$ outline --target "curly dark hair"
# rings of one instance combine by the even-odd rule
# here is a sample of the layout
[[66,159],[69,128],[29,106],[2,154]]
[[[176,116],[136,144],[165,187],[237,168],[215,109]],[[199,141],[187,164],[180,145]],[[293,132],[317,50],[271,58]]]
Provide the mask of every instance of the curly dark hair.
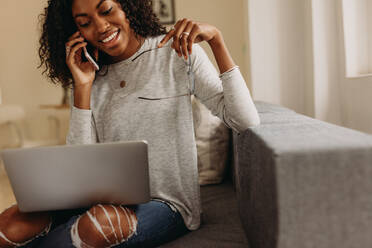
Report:
[[[39,16],[41,25],[41,36],[39,40],[40,46],[39,51],[40,63],[39,68],[44,66],[43,74],[46,74],[51,80],[55,84],[61,83],[64,88],[72,85],[72,75],[65,61],[66,54],[65,51],[65,44],[70,36],[78,29],[72,16],[72,4],[73,0],[48,0],[48,4],[43,13]],[[130,27],[134,30],[135,34],[144,37],[152,37],[166,33],[165,27],[160,24],[159,20],[154,13],[152,7],[152,0],[114,0],[120,4],[130,23]],[[101,67],[107,63],[105,59],[100,59],[99,64]],[[99,58],[105,58],[105,54],[100,51]]]

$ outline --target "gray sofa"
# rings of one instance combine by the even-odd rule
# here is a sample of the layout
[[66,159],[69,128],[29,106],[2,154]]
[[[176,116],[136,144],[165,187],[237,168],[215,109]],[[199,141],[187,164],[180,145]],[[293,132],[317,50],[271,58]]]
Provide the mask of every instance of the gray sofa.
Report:
[[372,247],[372,136],[359,132],[310,118],[283,107],[262,102],[255,102],[261,118],[261,125],[247,130],[239,135],[233,134],[232,149],[232,159],[230,172],[222,184],[201,187],[203,211],[203,223],[201,228],[161,247],[233,247],[270,248],[305,248],[309,247],[324,248],[335,248]]

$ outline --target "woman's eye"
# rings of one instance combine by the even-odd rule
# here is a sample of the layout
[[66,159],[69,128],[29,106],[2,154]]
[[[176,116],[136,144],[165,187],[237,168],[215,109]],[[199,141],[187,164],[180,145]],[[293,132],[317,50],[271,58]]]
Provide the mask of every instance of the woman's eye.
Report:
[[87,23],[82,23],[78,25],[81,27],[86,27],[91,23],[89,22],[85,22]]
[[112,7],[107,10],[101,13],[104,15],[108,15],[111,11],[113,7]]

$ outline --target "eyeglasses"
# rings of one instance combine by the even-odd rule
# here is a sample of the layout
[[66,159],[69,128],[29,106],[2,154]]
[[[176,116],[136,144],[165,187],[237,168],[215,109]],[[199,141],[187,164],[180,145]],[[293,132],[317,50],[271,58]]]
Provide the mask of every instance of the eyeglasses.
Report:
[[[190,93],[173,96],[164,97],[156,98],[138,97],[138,99],[155,101],[158,100],[168,99],[186,96],[189,96],[194,95],[195,89],[195,80],[191,58],[188,53],[188,60],[184,62],[187,67],[187,73],[189,81],[188,88],[189,88],[189,92]],[[146,53],[156,50],[168,47],[170,46],[163,46],[165,47],[157,48],[159,47],[155,48],[149,49],[142,52],[134,58],[132,59],[132,63],[133,62],[141,56]]]

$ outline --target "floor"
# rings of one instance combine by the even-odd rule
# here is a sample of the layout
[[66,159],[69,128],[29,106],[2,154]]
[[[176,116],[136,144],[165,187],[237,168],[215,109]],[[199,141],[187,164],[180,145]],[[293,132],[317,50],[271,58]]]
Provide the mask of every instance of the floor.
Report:
[[16,202],[15,198],[10,185],[9,181],[2,163],[1,158],[0,161],[0,213],[7,208]]

